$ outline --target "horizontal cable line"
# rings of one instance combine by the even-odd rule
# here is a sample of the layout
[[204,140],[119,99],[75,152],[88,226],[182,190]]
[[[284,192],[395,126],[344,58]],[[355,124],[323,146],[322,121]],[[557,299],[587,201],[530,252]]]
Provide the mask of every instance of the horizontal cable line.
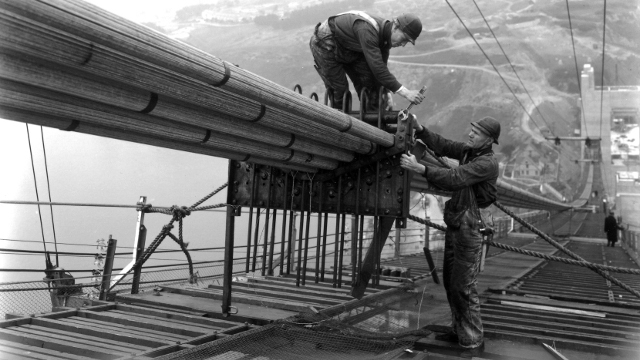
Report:
[[[119,208],[127,208],[138,209],[142,206],[134,205],[112,204],[86,203],[60,202],[50,202],[30,201],[8,200],[0,200],[0,204],[28,205],[42,205],[65,206],[92,207]],[[218,209],[209,209],[202,211],[215,212],[226,212],[226,210]],[[153,206],[154,209],[170,210],[172,207],[161,207]]]

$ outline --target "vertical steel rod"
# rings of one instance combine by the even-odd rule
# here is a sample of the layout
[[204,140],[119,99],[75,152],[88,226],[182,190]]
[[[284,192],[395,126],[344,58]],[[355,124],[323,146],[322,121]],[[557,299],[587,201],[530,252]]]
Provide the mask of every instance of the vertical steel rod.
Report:
[[340,175],[338,179],[338,189],[336,211],[335,239],[334,248],[334,252],[333,281],[332,283],[334,288],[337,287],[338,279],[339,265],[338,258],[341,251],[339,247],[340,229],[340,218],[342,195],[342,175]]
[[320,278],[319,276],[321,255],[320,257],[321,248],[322,224],[322,207],[323,191],[323,187],[320,181],[317,186],[318,186],[318,213],[317,226],[316,251],[315,258],[316,256],[315,271],[315,283],[318,283]]
[[301,266],[302,254],[302,244],[304,232],[304,220],[305,214],[304,207],[304,203],[306,183],[305,181],[302,181],[302,187],[300,203],[300,222],[299,226],[300,226],[298,238],[298,251],[296,279],[296,286],[299,287],[300,285]]
[[[379,245],[378,242],[374,242],[373,239],[375,239],[377,235],[377,228],[379,223],[378,220],[378,216],[374,216],[374,231],[372,237],[371,245],[369,246],[373,246],[376,254],[380,253],[379,249]],[[374,287],[375,288],[378,284],[379,278],[380,272],[379,274],[380,264],[380,258],[379,256],[376,260],[374,268],[374,274],[372,278],[372,287]]]
[[256,174],[255,170],[256,166],[255,163],[251,168],[252,173],[250,200],[249,216],[247,236],[247,244],[246,267],[246,273],[250,272],[251,253],[252,237],[252,231],[253,213],[254,207],[253,209],[255,193]]
[[100,289],[99,300],[106,300],[110,286],[116,247],[117,247],[117,239],[112,239],[112,235],[109,235],[109,239],[107,245],[107,251],[105,257],[105,262],[103,274],[101,287]]
[[295,239],[293,238],[294,234],[293,235],[294,229],[294,212],[293,207],[295,191],[294,192],[295,186],[295,177],[292,175],[291,197],[290,208],[289,227],[288,242],[288,246],[287,253],[288,251],[287,262],[287,268],[286,273],[288,276],[291,272],[292,264],[293,246]]
[[[133,258],[134,263],[138,262],[144,252],[145,247],[147,230],[144,224],[144,212],[143,208],[140,208],[138,215],[136,233],[134,241],[134,245]],[[138,294],[139,290],[139,285],[141,274],[142,264],[134,267],[133,270],[133,279],[131,289],[131,294]],[[137,204],[142,207],[146,206],[146,196],[141,196]]]
[[341,220],[342,224],[341,223],[340,240],[341,244],[340,245],[340,249],[338,275],[338,287],[341,288],[342,284],[342,274],[343,264],[344,242],[345,228],[346,218],[346,214],[342,212],[341,216]]
[[328,225],[329,213],[325,212],[324,215],[323,237],[322,242],[322,251],[321,270],[320,281],[324,282],[325,280],[326,255],[327,245],[327,237]]
[[274,207],[273,211],[272,220],[272,230],[270,244],[268,266],[268,275],[273,275],[273,259],[275,244],[276,223],[277,215],[277,208]]
[[269,230],[270,226],[269,221],[270,217],[272,181],[273,171],[273,167],[269,167],[269,172],[266,179],[267,183],[267,197],[265,225],[264,237],[262,249],[262,258],[261,275],[264,276],[266,271],[267,251],[268,246],[269,242]]
[[352,230],[352,233],[356,235],[352,237],[351,251],[352,273],[352,283],[354,283],[356,279],[357,266],[358,258],[358,233],[359,225],[360,191],[361,173],[361,169],[358,168],[356,185],[355,189],[356,193],[355,198],[355,209],[354,213],[355,219],[355,226]]
[[281,235],[280,258],[281,260],[279,265],[280,269],[280,275],[284,274],[283,273],[285,260],[289,260],[285,258],[285,255],[286,224],[287,216],[287,202],[288,178],[288,174],[285,174],[283,197],[283,209]]
[[364,232],[364,215],[361,215],[359,220],[359,224],[358,245],[358,263],[357,270],[359,273],[362,267],[362,256]]
[[254,231],[254,237],[252,267],[252,272],[255,272],[256,268],[257,250],[258,246],[259,234],[260,221],[261,213],[261,209],[259,206],[256,211],[257,212],[256,217],[256,225]]
[[226,218],[225,251],[224,260],[223,285],[222,308],[223,316],[227,317],[230,315],[232,286],[234,245],[235,219],[235,212],[233,208],[227,205]]
[[[312,212],[311,211],[311,197],[309,203],[309,210],[307,213],[306,221],[305,238],[305,246],[304,250],[303,263],[301,281],[301,285],[304,286],[306,282],[306,275],[308,259],[309,242],[310,230],[310,221]],[[310,195],[312,191],[312,185],[310,182]]]

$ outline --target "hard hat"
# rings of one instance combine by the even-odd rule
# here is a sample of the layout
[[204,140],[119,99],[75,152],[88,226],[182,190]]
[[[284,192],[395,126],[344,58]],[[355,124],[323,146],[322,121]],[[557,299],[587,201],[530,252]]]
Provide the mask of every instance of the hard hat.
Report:
[[415,45],[415,41],[418,37],[422,31],[422,24],[420,20],[415,14],[406,13],[397,17],[398,22],[402,31],[407,35],[408,35],[409,39],[413,45]]
[[499,144],[498,139],[500,135],[500,123],[495,119],[491,117],[486,117],[476,122],[472,122],[471,125],[475,127],[485,134],[493,138],[495,144]]

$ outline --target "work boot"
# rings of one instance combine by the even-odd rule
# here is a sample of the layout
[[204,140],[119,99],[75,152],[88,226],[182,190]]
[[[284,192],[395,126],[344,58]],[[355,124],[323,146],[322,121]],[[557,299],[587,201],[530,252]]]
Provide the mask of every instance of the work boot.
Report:
[[460,355],[461,358],[471,358],[479,356],[483,354],[484,352],[484,340],[480,345],[480,346],[472,348],[466,348]]
[[451,331],[452,332],[443,333],[435,336],[435,340],[450,342],[457,343],[459,342],[457,334]]

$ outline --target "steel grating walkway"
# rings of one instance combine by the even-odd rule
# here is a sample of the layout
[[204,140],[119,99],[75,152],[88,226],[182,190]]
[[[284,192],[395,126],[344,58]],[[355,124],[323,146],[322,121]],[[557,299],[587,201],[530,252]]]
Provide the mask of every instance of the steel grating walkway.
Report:
[[[541,342],[554,343],[558,349],[576,350],[622,357],[632,359],[640,358],[640,300],[587,268],[579,267],[556,262],[544,262],[504,288],[491,288],[482,307],[483,320],[486,337],[537,343]],[[573,241],[566,247],[590,262],[637,269],[638,267],[620,247],[613,248],[593,243]],[[640,279],[637,275],[611,274],[635,289],[640,289]]]

